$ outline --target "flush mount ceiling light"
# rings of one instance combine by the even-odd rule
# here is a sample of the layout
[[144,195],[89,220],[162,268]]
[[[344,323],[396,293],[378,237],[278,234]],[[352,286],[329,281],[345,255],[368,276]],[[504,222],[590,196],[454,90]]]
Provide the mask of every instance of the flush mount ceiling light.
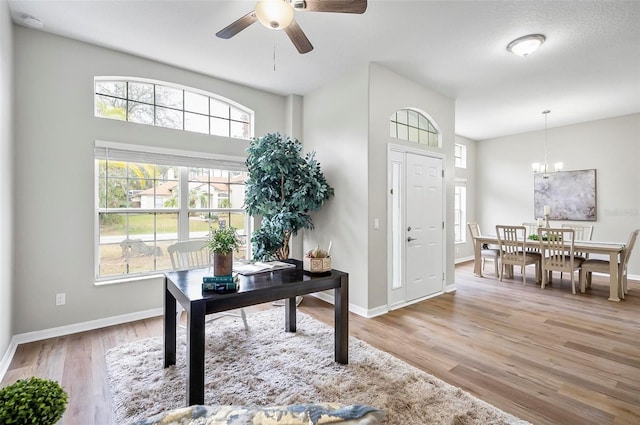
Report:
[[516,55],[525,57],[536,51],[546,40],[545,36],[541,34],[531,34],[516,39],[511,42],[507,45],[507,50],[511,52]]

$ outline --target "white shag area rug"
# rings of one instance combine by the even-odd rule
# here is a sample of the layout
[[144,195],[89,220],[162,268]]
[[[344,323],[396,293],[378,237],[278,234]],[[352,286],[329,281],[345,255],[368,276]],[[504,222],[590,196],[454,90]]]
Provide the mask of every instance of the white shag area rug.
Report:
[[[463,391],[353,337],[349,338],[349,365],[334,363],[334,329],[301,312],[297,311],[297,333],[284,332],[284,309],[278,308],[254,313],[248,317],[250,331],[245,331],[240,320],[213,321],[206,326],[205,404],[261,406],[319,402],[335,402],[345,404],[366,404],[385,410],[386,418],[383,423],[393,425],[454,424],[528,424]],[[185,373],[186,340],[184,330],[179,329],[176,366],[163,368],[163,337],[150,338],[115,347],[106,353],[107,370],[116,419],[120,425],[167,410],[186,406]]]

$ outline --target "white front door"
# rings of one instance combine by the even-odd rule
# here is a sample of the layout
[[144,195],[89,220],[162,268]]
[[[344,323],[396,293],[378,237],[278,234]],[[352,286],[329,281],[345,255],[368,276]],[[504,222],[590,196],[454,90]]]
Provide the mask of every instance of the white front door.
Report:
[[406,178],[407,183],[406,216],[406,238],[407,244],[406,257],[407,302],[412,300],[430,295],[443,289],[443,234],[442,189],[442,159],[407,153],[406,158],[407,169]]
[[414,300],[426,297],[443,290],[443,252],[444,247],[443,208],[444,203],[443,190],[442,158],[414,152],[389,150],[389,227],[390,247],[388,305],[390,309],[401,307]]

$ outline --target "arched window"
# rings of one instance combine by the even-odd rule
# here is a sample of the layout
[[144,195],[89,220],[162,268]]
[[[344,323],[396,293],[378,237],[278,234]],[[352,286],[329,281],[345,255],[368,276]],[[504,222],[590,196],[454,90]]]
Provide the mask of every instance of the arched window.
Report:
[[440,141],[439,132],[429,119],[421,113],[413,109],[401,109],[390,116],[390,136],[396,138],[422,144],[433,147],[440,147]]
[[251,139],[253,135],[254,112],[241,105],[217,95],[199,90],[159,81],[126,77],[94,77],[95,96],[94,107],[96,117],[113,119],[181,130],[242,139]]

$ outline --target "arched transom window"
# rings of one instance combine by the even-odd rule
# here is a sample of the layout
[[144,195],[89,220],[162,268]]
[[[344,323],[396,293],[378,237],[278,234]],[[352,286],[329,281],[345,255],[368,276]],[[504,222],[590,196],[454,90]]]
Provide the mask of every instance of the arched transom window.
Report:
[[401,109],[390,116],[390,136],[399,139],[422,144],[433,147],[439,147],[439,132],[429,119],[421,113],[412,109]]
[[107,118],[181,130],[242,139],[251,139],[253,135],[254,112],[239,104],[212,93],[159,81],[126,77],[95,77],[95,97],[94,108],[96,117]]

